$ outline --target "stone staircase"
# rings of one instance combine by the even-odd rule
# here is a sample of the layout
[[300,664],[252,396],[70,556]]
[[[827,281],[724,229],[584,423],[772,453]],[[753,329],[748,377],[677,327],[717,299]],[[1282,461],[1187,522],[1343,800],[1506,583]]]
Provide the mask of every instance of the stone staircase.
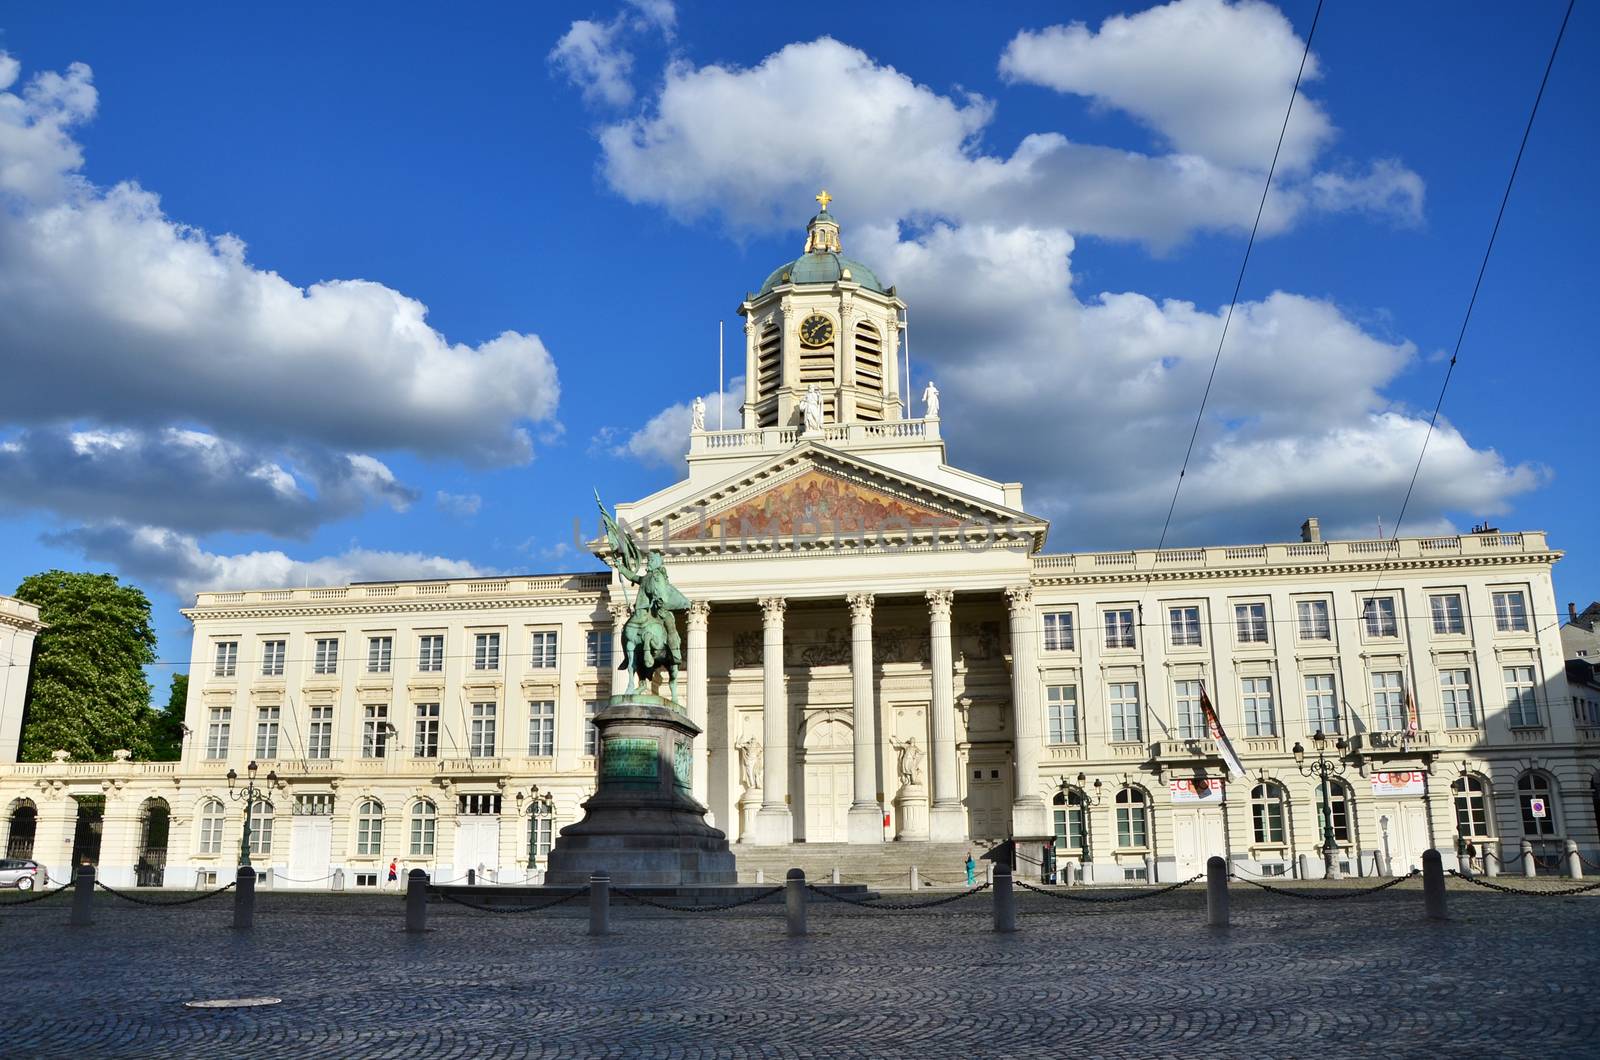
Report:
[[840,881],[846,884],[866,884],[877,890],[899,890],[908,887],[910,867],[917,867],[922,886],[945,887],[965,886],[964,862],[969,852],[978,864],[976,879],[981,883],[986,877],[982,856],[992,844],[976,840],[970,843],[891,842],[875,845],[827,844],[795,844],[779,847],[763,847],[746,844],[733,844],[740,884],[753,883],[759,870],[768,884],[782,883],[789,868],[802,868],[809,882],[827,883],[835,866],[840,870]]

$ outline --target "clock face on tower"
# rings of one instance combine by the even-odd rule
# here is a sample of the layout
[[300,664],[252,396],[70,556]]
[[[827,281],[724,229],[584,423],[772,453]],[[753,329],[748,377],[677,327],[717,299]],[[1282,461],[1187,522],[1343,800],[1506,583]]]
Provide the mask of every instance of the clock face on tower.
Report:
[[820,314],[812,314],[802,321],[799,328],[799,336],[803,344],[813,347],[818,347],[826,345],[832,340],[834,330],[832,322],[826,317]]

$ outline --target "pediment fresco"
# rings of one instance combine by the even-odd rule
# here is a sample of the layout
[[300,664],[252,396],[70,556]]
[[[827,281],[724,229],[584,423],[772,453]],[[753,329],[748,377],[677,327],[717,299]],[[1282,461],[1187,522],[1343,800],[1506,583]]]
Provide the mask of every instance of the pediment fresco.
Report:
[[703,520],[692,520],[672,534],[673,541],[726,541],[822,537],[880,531],[895,532],[926,528],[955,528],[961,525],[960,518],[813,468],[793,479]]

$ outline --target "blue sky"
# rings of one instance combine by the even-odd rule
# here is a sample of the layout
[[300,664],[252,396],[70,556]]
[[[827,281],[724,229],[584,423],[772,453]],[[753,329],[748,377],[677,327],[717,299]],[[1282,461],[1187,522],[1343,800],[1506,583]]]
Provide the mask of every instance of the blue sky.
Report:
[[[387,7],[381,15],[286,4],[248,10],[177,4],[155,13],[106,4],[13,6],[0,26],[0,362],[0,591],[48,566],[118,571],[153,593],[165,659],[187,658],[187,625],[175,609],[196,588],[592,567],[573,547],[573,517],[589,518],[589,489],[630,500],[674,479],[692,397],[717,398],[717,321],[728,321],[730,378],[741,368],[740,297],[799,249],[816,188],[832,190],[847,252],[868,262],[910,302],[913,376],[940,381],[952,462],[1027,486],[1028,507],[1052,519],[1051,550],[1153,546],[1157,539],[1314,4],[1011,5],[977,19],[970,4],[754,6],[639,4]],[[1313,513],[1334,533],[1390,533],[1563,4],[1514,5],[1328,5],[1168,544],[1281,541]],[[1596,50],[1600,21],[1579,7],[1553,75],[1403,532],[1464,530],[1477,521],[1547,531],[1568,556],[1556,570],[1559,600],[1600,598],[1589,465],[1587,323],[1593,288]]]

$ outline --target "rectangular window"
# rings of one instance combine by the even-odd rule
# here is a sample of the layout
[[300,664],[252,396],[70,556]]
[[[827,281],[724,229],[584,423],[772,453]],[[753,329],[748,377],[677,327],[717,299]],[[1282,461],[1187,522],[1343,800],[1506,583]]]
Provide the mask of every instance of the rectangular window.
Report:
[[474,661],[474,669],[480,671],[492,671],[500,669],[500,634],[496,633],[475,634]]
[[1408,727],[1402,685],[1401,672],[1374,672],[1370,677],[1375,727],[1377,731],[1399,731]]
[[552,845],[554,816],[548,811],[535,809],[530,818],[530,853],[535,860],[544,859],[549,853]]
[[283,676],[286,651],[286,642],[282,640],[270,640],[262,642],[262,676]]
[[1299,639],[1306,641],[1326,641],[1331,639],[1331,626],[1329,602],[1325,600],[1302,600],[1297,602],[1297,624]]
[[418,672],[442,672],[444,660],[444,635],[424,635],[419,638]]
[[593,723],[593,719],[600,706],[599,701],[591,700],[585,702],[584,711],[584,744],[583,755],[592,756],[597,754],[598,729]]
[[1132,648],[1136,646],[1134,619],[1134,613],[1130,608],[1104,611],[1105,637],[1105,647],[1110,648]]
[[209,712],[206,749],[206,759],[211,760],[222,760],[228,756],[231,722],[231,707],[214,707]]
[[1269,640],[1266,604],[1262,602],[1235,605],[1236,631],[1237,638],[1240,644],[1266,644]]
[[202,813],[198,853],[208,855],[220,854],[224,824],[220,803],[214,803],[204,808]]
[[609,670],[613,663],[612,652],[612,638],[609,631],[601,630],[587,630],[585,636],[585,666],[602,670]]
[[[1116,814],[1119,848],[1142,848],[1147,846],[1147,815],[1145,806],[1141,797],[1136,800],[1125,802],[1120,798],[1116,807]],[[1124,794],[1129,793],[1124,789]]]
[[1368,637],[1398,637],[1397,613],[1395,599],[1389,596],[1364,598],[1362,604],[1362,613],[1365,632]]
[[1192,606],[1169,608],[1169,619],[1171,642],[1174,646],[1198,646],[1202,644],[1200,620],[1200,608]]
[[1446,728],[1465,729],[1474,728],[1476,723],[1470,676],[1470,671],[1466,669],[1446,669],[1438,672]]
[[471,704],[471,712],[469,736],[469,754],[473,757],[494,757],[496,750],[496,704],[491,702],[478,702]]
[[281,707],[271,706],[258,708],[255,748],[255,758],[260,759],[273,759],[277,757]]
[[1461,594],[1436,594],[1429,598],[1433,633],[1437,635],[1457,635],[1465,633],[1464,613]]
[[1075,649],[1073,618],[1072,612],[1046,612],[1042,614],[1045,651],[1071,651]]
[[1520,591],[1493,592],[1493,605],[1497,632],[1526,632],[1530,629],[1525,594]]
[[1276,735],[1274,703],[1272,693],[1272,680],[1267,676],[1241,679],[1241,701],[1245,725],[1246,736],[1267,737]]
[[437,825],[437,813],[432,803],[423,802],[413,809],[410,824],[410,855],[416,856],[432,857],[435,852]]
[[382,817],[372,813],[365,813],[358,818],[357,843],[357,855],[362,856],[376,856],[381,853]]
[[530,757],[552,757],[554,753],[555,715],[555,702],[550,700],[529,701],[529,726],[528,753]]
[[1338,734],[1340,730],[1340,717],[1335,690],[1334,676],[1330,674],[1305,675],[1304,684],[1308,727],[1313,733]]
[[532,633],[529,667],[535,669],[553,669],[557,667],[558,647],[558,633],[554,631],[540,631]]
[[366,704],[363,709],[362,758],[386,758],[387,745],[392,727],[388,720],[388,704]]
[[1048,730],[1048,742],[1052,744],[1076,744],[1078,740],[1076,685],[1049,685],[1046,690]]
[[1174,707],[1179,739],[1201,739],[1209,736],[1209,730],[1201,704],[1201,683],[1197,681],[1175,681],[1174,686]]
[[218,641],[215,646],[215,656],[213,676],[218,677],[232,677],[236,675],[238,641]]
[[1136,742],[1140,740],[1142,731],[1139,698],[1139,687],[1137,682],[1109,683],[1108,697],[1110,728],[1110,740],[1114,742]]
[[327,675],[338,673],[339,641],[334,638],[318,638],[315,642],[314,664],[313,673]]
[[311,706],[310,713],[310,724],[307,748],[308,757],[314,759],[330,759],[331,753],[333,726],[333,713],[334,709],[332,705]]
[[389,674],[392,668],[393,638],[389,636],[376,636],[368,638],[368,649],[367,672],[373,674]]
[[414,758],[437,758],[439,754],[440,724],[441,709],[439,703],[416,703],[414,709]]
[[1541,725],[1538,708],[1534,694],[1534,669],[1530,666],[1503,667],[1503,675],[1509,723],[1513,727],[1537,727]]

